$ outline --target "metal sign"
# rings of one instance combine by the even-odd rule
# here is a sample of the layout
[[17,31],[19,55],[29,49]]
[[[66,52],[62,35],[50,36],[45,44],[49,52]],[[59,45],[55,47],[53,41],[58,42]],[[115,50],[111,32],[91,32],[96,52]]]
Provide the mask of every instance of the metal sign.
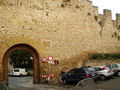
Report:
[[53,61],[53,57],[51,56],[49,56],[48,59],[48,61]]
[[48,60],[44,57],[43,59],[42,57],[42,61],[45,62]]

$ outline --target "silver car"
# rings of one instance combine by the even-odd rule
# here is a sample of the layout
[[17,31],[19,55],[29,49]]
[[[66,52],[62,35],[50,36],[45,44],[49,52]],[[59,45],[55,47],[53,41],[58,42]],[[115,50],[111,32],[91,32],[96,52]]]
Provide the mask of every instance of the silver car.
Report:
[[99,66],[95,67],[96,70],[98,75],[100,78],[100,80],[106,80],[104,79],[108,78],[110,79],[114,74],[114,73],[109,67],[105,66]]
[[109,68],[113,70],[114,74],[120,76],[120,64],[118,63],[113,63],[115,64],[111,64],[107,65]]

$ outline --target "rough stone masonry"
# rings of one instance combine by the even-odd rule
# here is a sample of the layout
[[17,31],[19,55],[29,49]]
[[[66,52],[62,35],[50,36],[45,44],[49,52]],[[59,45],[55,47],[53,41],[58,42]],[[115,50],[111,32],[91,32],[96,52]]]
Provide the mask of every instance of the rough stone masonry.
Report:
[[[54,74],[54,77],[55,76],[53,80],[57,80],[58,73],[62,70],[66,70],[70,69],[74,67],[78,67],[84,65],[86,60],[88,59],[88,55],[92,53],[119,53],[120,51],[120,19],[120,15],[116,13],[116,20],[112,20],[111,17],[111,11],[109,10],[104,10],[104,15],[98,14],[98,8],[94,6],[92,6],[92,2],[87,0],[0,0],[0,80],[3,80],[3,57],[7,50],[13,46],[19,44],[26,44],[36,49],[41,59],[40,60],[40,65],[41,75],[48,72]],[[53,65],[46,63],[42,63],[41,60],[44,57],[48,58],[47,57],[52,55],[54,60],[59,60],[61,64],[57,65]],[[51,66],[51,69],[47,68]]]

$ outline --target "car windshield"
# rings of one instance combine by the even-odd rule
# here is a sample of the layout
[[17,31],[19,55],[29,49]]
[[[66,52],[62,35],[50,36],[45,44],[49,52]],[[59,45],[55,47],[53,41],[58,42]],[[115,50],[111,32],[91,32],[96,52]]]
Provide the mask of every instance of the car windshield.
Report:
[[14,72],[19,72],[19,70],[14,70]]
[[110,68],[108,67],[105,68],[108,70],[110,70]]

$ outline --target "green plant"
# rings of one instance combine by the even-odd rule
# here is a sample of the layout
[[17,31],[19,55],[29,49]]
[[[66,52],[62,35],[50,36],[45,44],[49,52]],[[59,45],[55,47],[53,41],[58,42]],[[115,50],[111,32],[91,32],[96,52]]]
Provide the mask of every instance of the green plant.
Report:
[[79,8],[78,4],[77,6],[76,4],[76,8]]
[[63,0],[63,2],[70,2],[70,0]]
[[98,16],[94,16],[95,20],[98,21]]
[[91,13],[87,12],[89,13],[86,15],[91,16]]
[[64,4],[60,4],[62,5],[60,6],[64,8],[66,6]]
[[117,29],[120,30],[120,25],[118,25]]
[[112,35],[112,38],[114,38],[114,35]]
[[[33,65],[33,62],[30,58],[32,55],[30,52],[23,49],[18,50],[14,51],[10,54],[10,60],[11,58],[10,63],[11,64],[15,65],[13,66],[17,68],[18,67],[20,67],[24,65],[26,68],[28,66],[29,67]],[[27,61],[27,65],[26,63]]]
[[104,21],[99,21],[98,23],[101,27],[100,36],[102,36],[102,33],[104,25]]
[[104,26],[102,21],[99,21],[98,23],[102,28]]
[[49,14],[49,12],[46,12],[46,16],[50,15]]
[[118,36],[117,39],[120,40],[120,36]]
[[94,53],[96,54],[92,54],[90,58],[92,60],[111,60],[120,59],[120,54],[118,53]]
[[117,37],[117,32],[114,32],[114,37]]

